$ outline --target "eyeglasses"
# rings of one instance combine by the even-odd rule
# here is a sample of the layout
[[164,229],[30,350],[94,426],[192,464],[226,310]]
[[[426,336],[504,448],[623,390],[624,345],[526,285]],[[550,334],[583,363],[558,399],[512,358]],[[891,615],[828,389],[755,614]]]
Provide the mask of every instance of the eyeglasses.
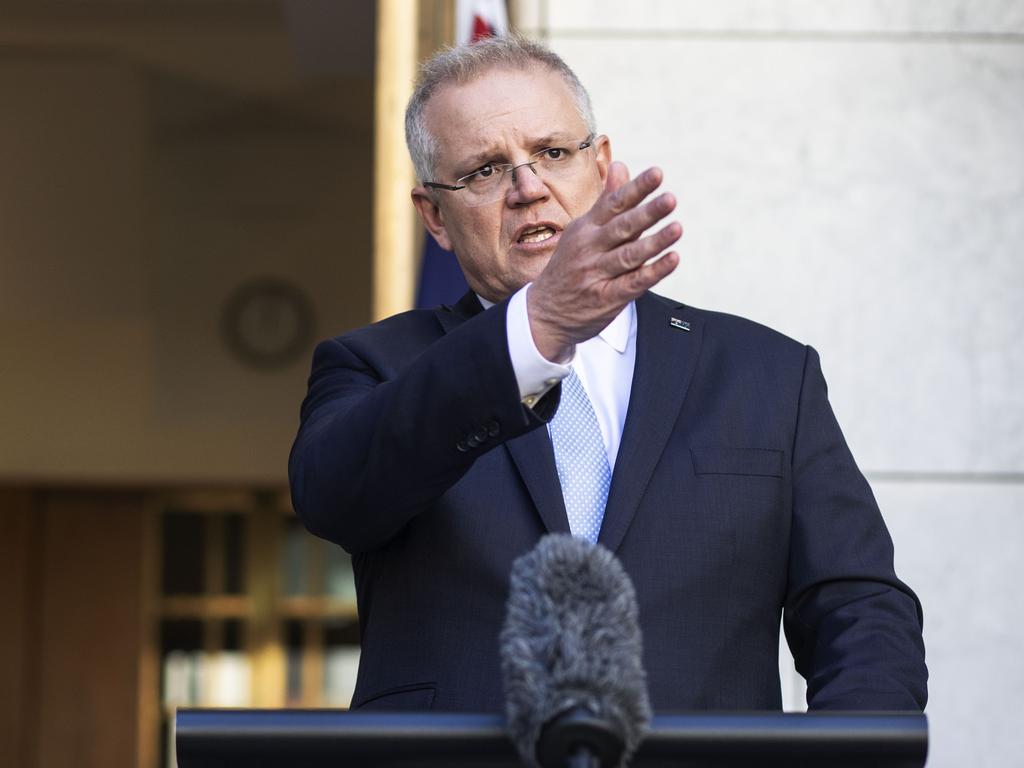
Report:
[[586,150],[593,145],[594,133],[583,140],[568,142],[566,146],[551,146],[534,153],[527,162],[516,165],[508,163],[487,163],[477,170],[458,179],[454,185],[432,182],[424,182],[424,186],[453,192],[465,190],[463,198],[469,206],[479,206],[494,202],[504,197],[516,179],[516,172],[526,166],[545,183],[566,181],[579,173],[585,165]]

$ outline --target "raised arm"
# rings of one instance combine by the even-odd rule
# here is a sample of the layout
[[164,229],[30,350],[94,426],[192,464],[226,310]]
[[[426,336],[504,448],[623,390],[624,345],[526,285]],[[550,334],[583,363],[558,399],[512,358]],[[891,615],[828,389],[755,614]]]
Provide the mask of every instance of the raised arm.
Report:
[[381,546],[462,477],[481,453],[544,422],[551,415],[542,408],[536,413],[521,404],[505,341],[505,308],[503,303],[464,322],[445,335],[433,313],[411,313],[321,344],[315,352],[308,393],[301,410],[301,425],[290,456],[289,471],[294,508],[311,531],[355,553]]

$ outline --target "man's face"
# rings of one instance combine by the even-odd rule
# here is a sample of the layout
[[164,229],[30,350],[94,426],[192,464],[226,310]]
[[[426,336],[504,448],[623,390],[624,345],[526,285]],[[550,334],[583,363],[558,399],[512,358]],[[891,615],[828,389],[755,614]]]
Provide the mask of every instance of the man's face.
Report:
[[[467,204],[466,191],[436,190],[434,198],[421,186],[413,190],[413,200],[424,223],[444,249],[454,250],[472,290],[496,303],[539,276],[559,242],[561,232],[570,221],[588,211],[601,193],[611,156],[607,138],[600,135],[584,153],[579,173],[556,183],[548,182],[525,167],[516,170],[515,181],[507,179],[507,193],[495,202],[475,207]],[[568,146],[587,138],[588,132],[576,109],[572,93],[562,78],[541,65],[524,70],[493,69],[467,84],[443,86],[428,102],[423,118],[438,144],[434,181],[450,184],[488,163],[527,163],[533,154],[549,146]]]

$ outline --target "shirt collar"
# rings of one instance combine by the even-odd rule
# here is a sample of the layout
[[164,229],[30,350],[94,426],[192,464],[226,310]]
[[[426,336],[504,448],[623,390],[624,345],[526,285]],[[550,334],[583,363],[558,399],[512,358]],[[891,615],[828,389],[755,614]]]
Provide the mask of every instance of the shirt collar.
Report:
[[635,302],[631,302],[597,335],[617,352],[621,354],[626,351],[635,315]]

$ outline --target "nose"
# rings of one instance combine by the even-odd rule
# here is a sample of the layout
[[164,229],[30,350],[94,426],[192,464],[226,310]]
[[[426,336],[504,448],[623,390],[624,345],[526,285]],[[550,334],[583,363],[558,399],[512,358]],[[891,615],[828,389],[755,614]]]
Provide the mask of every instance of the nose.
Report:
[[509,205],[525,205],[546,198],[548,194],[548,188],[542,179],[538,176],[534,162],[527,162],[514,167],[508,174],[511,178],[511,188],[508,193],[507,200]]

